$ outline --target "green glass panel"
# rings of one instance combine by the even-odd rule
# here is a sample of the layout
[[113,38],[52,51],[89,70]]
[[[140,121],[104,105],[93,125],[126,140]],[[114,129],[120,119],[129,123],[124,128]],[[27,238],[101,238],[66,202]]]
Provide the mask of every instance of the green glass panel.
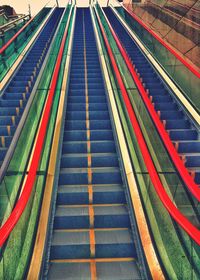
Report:
[[13,41],[5,51],[0,57],[0,81],[3,79],[10,68],[22,52],[28,43],[37,31],[40,26],[46,17],[50,10],[49,8],[43,8],[34,19],[17,38],[17,39]]

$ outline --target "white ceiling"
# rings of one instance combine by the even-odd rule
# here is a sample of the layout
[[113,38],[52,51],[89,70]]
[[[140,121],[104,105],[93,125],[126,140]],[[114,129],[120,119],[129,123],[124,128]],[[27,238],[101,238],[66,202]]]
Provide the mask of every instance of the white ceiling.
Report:
[[[27,14],[28,12],[28,6],[30,3],[32,15],[36,14],[40,9],[48,3],[48,6],[52,6],[56,4],[56,0],[1,0],[0,3],[2,5],[9,5],[15,8],[16,12],[19,13]],[[85,7],[89,5],[89,0],[76,0],[77,6],[80,7]],[[58,0],[59,4],[59,5],[64,7],[68,1],[64,0]],[[104,6],[107,5],[107,1],[109,0],[99,0],[100,5]],[[110,0],[113,4],[117,2],[114,0]],[[73,0],[73,4],[74,2],[74,0]],[[90,0],[92,1],[94,0]]]

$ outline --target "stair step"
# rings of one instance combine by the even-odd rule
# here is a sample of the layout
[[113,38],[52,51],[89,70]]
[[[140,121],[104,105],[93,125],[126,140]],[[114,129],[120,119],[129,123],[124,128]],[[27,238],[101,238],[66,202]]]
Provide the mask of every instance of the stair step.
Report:
[[200,153],[198,154],[194,154],[186,155],[185,158],[186,156],[186,161],[185,166],[189,168],[194,167],[200,167]]
[[[82,121],[84,114],[81,112],[79,112],[76,116],[77,119],[76,120],[68,121],[65,122],[65,130],[86,130],[87,126],[86,121]],[[101,120],[101,122],[97,120],[90,120],[89,124],[90,130],[108,129],[111,129],[111,124],[109,120]]]
[[[91,141],[100,140],[113,140],[113,134],[111,128],[110,130],[106,130],[102,129],[103,130],[98,130],[90,131],[90,139]],[[65,141],[87,141],[87,132],[85,131],[65,131],[64,133],[64,137]]]
[[[82,205],[68,206],[66,207],[61,205],[57,207],[54,220],[54,229],[86,229],[90,228],[89,205],[83,206]],[[99,203],[98,207],[93,205],[94,215],[94,228],[109,228],[130,227],[130,223],[128,213],[125,205],[102,205],[102,207]]]
[[179,129],[175,130],[169,130],[169,133],[170,137],[173,141],[184,140],[197,140],[198,134],[196,130],[194,129]]
[[179,120],[169,120],[166,122],[166,126],[164,127],[168,130],[173,129],[189,129],[191,126],[190,122],[187,120],[181,119]]
[[165,102],[161,103],[161,102],[158,103],[159,102],[155,103],[155,107],[156,111],[163,111],[161,112],[166,111],[170,112],[168,111],[173,111],[178,110],[178,108],[176,104],[172,102]]
[[[94,169],[93,167],[92,174],[92,184],[120,184],[122,183],[120,171],[118,169],[114,168],[110,168],[102,169],[104,168]],[[75,184],[87,184],[88,182],[88,171],[84,169],[79,168],[81,169],[76,168],[75,170],[73,169],[62,169],[60,173],[59,180],[59,184],[70,184],[68,185]]]
[[[78,186],[76,185],[60,185],[58,189],[57,204],[60,205],[62,204],[69,205],[89,204],[89,200],[88,187],[87,185]],[[123,185],[94,185],[93,183],[93,203],[96,204],[101,204],[105,203],[106,204],[117,203],[124,204],[125,202],[125,197],[124,190],[122,186]]]
[[[131,258],[127,260],[127,258],[121,259],[119,264],[117,257],[109,260],[105,259],[95,259],[96,265],[96,271],[98,279],[121,280],[134,279],[141,279],[140,274],[139,276],[137,264],[135,260]],[[65,262],[51,262],[50,265],[48,277],[49,280],[58,279],[63,279],[63,275],[67,275],[67,279],[78,279],[91,280],[91,273],[90,262],[86,260],[85,262],[69,262],[63,261]]]
[[179,141],[178,144],[178,152],[181,153],[200,153],[200,140],[196,140],[192,141],[188,140],[189,141]]
[[[88,167],[88,156],[87,154],[79,155],[81,154],[77,154],[73,155],[71,154],[69,155],[63,155],[61,159],[61,168],[69,168],[84,167]],[[107,154],[109,155],[103,154],[94,154],[96,155],[91,154],[91,167],[117,167],[118,165],[118,159],[116,155],[117,154]]]
[[[89,231],[73,231],[69,232],[65,231],[54,231],[53,236],[51,250],[50,255],[50,259],[81,259],[90,258],[90,246]],[[111,258],[116,257],[120,258],[127,257],[135,257],[136,255],[135,249],[131,238],[129,230],[123,229],[125,230],[107,230],[95,231],[95,242],[96,240],[95,249],[97,258]]]

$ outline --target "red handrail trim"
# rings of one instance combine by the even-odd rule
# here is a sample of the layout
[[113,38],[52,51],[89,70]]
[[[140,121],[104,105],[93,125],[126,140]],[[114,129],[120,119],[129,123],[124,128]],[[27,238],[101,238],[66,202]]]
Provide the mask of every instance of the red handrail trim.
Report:
[[66,25],[57,60],[53,74],[49,92],[44,110],[43,116],[36,141],[36,144],[34,148],[33,156],[31,160],[29,171],[27,176],[23,190],[20,197],[8,219],[0,229],[0,247],[2,247],[4,243],[7,239],[16,224],[21,216],[27,204],[29,199],[35,182],[37,169],[39,165],[42,150],[45,138],[51,110],[53,102],[53,99],[56,87],[63,54],[66,40],[68,32],[68,25]]
[[38,14],[36,15],[29,20],[14,36],[3,46],[2,47],[1,49],[0,47],[0,55],[4,52],[17,37],[21,34],[24,30],[35,18]]
[[140,127],[136,116],[134,112],[125,87],[118,67],[113,54],[112,50],[110,46],[103,27],[99,17],[98,13],[96,12],[97,17],[102,34],[106,45],[111,62],[122,94],[132,126],[134,130],[141,152],[151,180],[159,198],[167,210],[174,219],[188,234],[199,246],[200,244],[200,231],[181,213],[171,200],[164,188],[158,174],[153,162],[147,146]]
[[180,55],[167,43],[159,36],[152,30],[141,20],[134,14],[130,11],[123,5],[123,8],[127,11],[129,15],[133,18],[146,30],[156,39],[167,49],[183,64],[196,76],[199,78],[200,78],[200,72],[199,72],[189,63]]
[[197,200],[200,201],[200,190],[199,185],[197,185],[192,177],[189,173],[188,171],[176,150],[170,138],[153,105],[151,101],[148,96],[147,92],[144,87],[137,74],[134,68],[130,59],[122,45],[119,39],[106,16],[105,17],[111,32],[120,51],[124,59],[133,79],[145,104],[152,119],[166,148],[171,158],[181,177],[187,187]]
[[35,17],[32,17],[17,33],[3,46],[2,47],[0,50],[0,54],[2,54],[10,45],[23,31],[33,20]]

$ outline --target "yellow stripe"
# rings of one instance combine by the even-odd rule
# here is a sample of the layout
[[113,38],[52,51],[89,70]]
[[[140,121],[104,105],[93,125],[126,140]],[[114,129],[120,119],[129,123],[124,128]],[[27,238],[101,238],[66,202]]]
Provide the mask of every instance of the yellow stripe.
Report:
[[5,137],[3,136],[1,136],[1,139],[2,147],[5,147]]
[[166,120],[161,121],[163,122],[163,125],[166,129]]
[[11,117],[12,121],[12,124],[15,125],[16,124],[15,121],[15,116],[13,116]]
[[90,124],[89,120],[86,120],[86,129],[89,130],[90,128]]
[[23,100],[26,100],[26,93],[21,94],[23,95]]
[[18,117],[19,114],[19,107],[16,107],[16,113]]
[[[90,239],[90,257],[93,258],[95,257],[95,240],[94,221],[94,209],[92,204],[93,202],[93,194],[92,179],[91,158],[91,153],[90,155],[91,150],[90,137],[90,133],[88,131],[87,135],[87,143],[88,163],[88,184],[89,205],[89,213],[90,229],[89,233]],[[89,104],[88,91],[88,87],[87,68],[86,51],[85,28],[84,13],[84,9],[83,12],[83,29],[84,49],[84,59],[85,79],[85,92],[86,112],[86,127],[87,131],[91,130],[90,129],[90,124],[88,106],[89,108],[88,102]],[[91,280],[96,280],[97,278],[96,268],[96,264],[95,260],[91,260],[90,264]]]
[[92,168],[89,167],[88,170],[88,184],[92,184]]
[[10,125],[7,125],[7,130],[9,137],[11,134],[11,129]]
[[89,121],[89,112],[86,108],[86,120]]
[[87,142],[87,153],[89,153],[90,155],[91,149],[91,144],[89,139]]
[[90,130],[87,130],[87,141],[90,141]]
[[[89,232],[90,229],[86,229],[85,228],[81,229],[55,229],[54,232]],[[123,228],[95,228],[95,232],[104,231],[121,231],[128,230],[130,229],[125,227]]]
[[[116,185],[118,184],[93,184],[93,187],[104,187]],[[81,187],[79,186],[84,187],[88,187],[88,184],[81,184],[77,185],[65,185],[66,189],[68,187],[73,187],[71,186],[76,187]]]
[[[84,207],[88,207],[88,204],[73,205],[67,205],[63,204],[65,205],[60,205],[56,206],[59,208],[60,207],[64,208],[62,207],[67,208],[71,208]],[[109,206],[107,207],[111,206],[109,207],[116,206],[125,206],[125,204],[120,204],[120,203],[118,204],[93,204],[93,206],[98,207],[104,207]]]
[[91,278],[91,280],[96,280],[97,278],[96,263],[96,262],[93,258],[90,263]]
[[88,208],[89,214],[90,227],[91,229],[94,228],[94,210],[93,205],[89,205],[89,210]]
[[18,101],[20,102],[20,108],[23,108],[23,100]]
[[36,67],[34,67],[33,74],[34,78],[36,75]]
[[89,204],[92,204],[93,202],[93,186],[92,185],[88,185],[88,192],[89,200]]
[[90,263],[94,261],[99,263],[110,262],[130,262],[135,261],[135,258],[94,258],[92,259],[60,259],[50,260],[51,263]]
[[175,143],[175,148],[178,152],[179,143],[177,140]]
[[91,161],[92,163],[91,159],[91,155],[92,154],[88,153],[88,158],[87,156],[88,160],[88,168],[91,168]]
[[95,233],[94,229],[90,229],[89,233],[90,241],[90,257],[93,258],[95,257]]

